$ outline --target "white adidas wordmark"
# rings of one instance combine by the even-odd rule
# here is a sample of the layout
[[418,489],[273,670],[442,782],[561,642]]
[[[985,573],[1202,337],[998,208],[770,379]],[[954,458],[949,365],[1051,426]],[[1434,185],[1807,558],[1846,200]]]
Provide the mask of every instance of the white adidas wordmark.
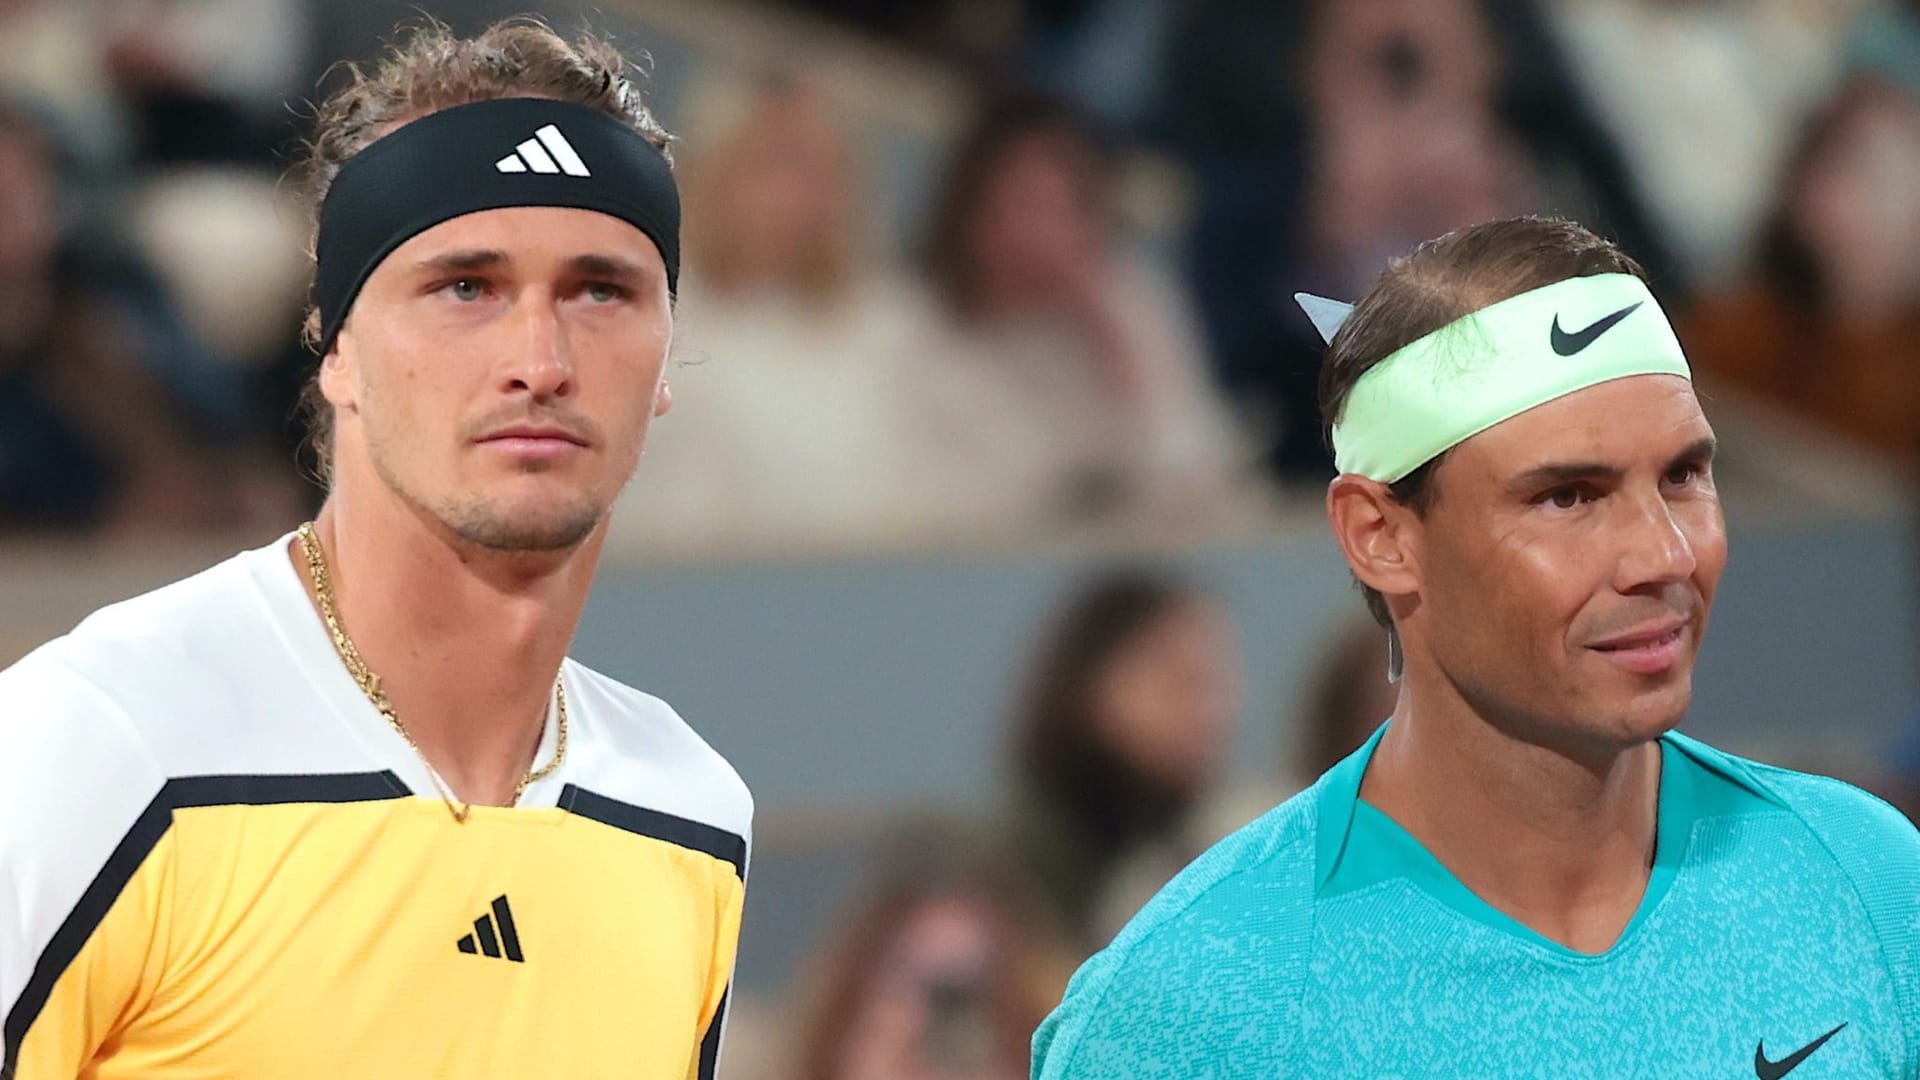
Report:
[[496,163],[497,170],[504,173],[520,173],[529,171],[547,174],[563,173],[579,177],[591,176],[591,172],[555,124],[548,124],[535,131],[534,137],[518,144],[516,152],[501,159]]

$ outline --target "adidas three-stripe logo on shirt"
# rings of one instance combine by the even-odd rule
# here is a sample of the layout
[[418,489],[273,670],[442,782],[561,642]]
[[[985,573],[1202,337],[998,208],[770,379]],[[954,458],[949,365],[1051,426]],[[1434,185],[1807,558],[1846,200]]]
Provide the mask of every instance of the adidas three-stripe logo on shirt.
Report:
[[521,173],[528,172],[586,177],[591,175],[586,165],[556,125],[548,124],[538,129],[532,137],[518,144],[514,152],[496,161],[496,170],[505,173]]
[[457,943],[458,951],[468,954],[483,954],[487,957],[504,959],[515,962],[525,962],[507,898],[502,895],[492,901],[490,913],[482,915],[473,922],[474,932],[461,937]]

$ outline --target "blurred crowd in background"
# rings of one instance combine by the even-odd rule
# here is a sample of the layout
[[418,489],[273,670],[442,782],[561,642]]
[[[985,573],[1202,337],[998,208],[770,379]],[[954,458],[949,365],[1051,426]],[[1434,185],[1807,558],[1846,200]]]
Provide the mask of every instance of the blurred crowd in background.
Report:
[[[1332,468],[1317,415],[1318,337],[1290,299],[1296,289],[1355,300],[1391,256],[1454,227],[1509,214],[1565,213],[1616,239],[1645,266],[1715,402],[1782,415],[1866,450],[1903,479],[1920,463],[1920,2],[1885,0],[798,0],[740,7],[731,18],[797,20],[961,89],[904,153],[815,55],[756,52],[726,81],[655,67],[685,203],[685,260],[676,316],[675,398],[613,527],[613,556],[767,556],[1015,546],[1068,538],[1245,536],[1318,499]],[[413,6],[290,0],[0,0],[0,540],[275,535],[318,504],[293,407],[315,359],[300,343],[309,226],[280,181],[334,60],[359,59]],[[1369,626],[1328,642],[1295,752],[1258,791],[1224,781],[1239,705],[1233,628],[1206,593],[1149,566],[1101,575],[1064,601],[1008,721],[1010,800],[1003,821],[931,823],[900,836],[871,892],[820,955],[776,1056],[809,1079],[1024,1077],[1026,1038],[1073,968],[1189,858],[1353,749],[1391,708],[1381,635]],[[639,51],[648,25],[689,5],[605,0],[593,23]],[[528,7],[568,28],[572,7],[444,1],[423,7],[462,28]],[[735,1019],[739,1060],[755,1060],[752,1002]]]
[[[639,550],[857,548],[1147,527],[1195,532],[1262,520],[1290,490],[1314,492],[1330,470],[1317,413],[1318,340],[1289,300],[1296,289],[1355,299],[1390,256],[1457,225],[1525,212],[1563,212],[1615,237],[1648,268],[1701,371],[1912,464],[1920,455],[1920,39],[1913,3],[1671,0],[1368,0],[1350,3],[1112,0],[889,4],[823,0],[805,5],[958,75],[968,95],[902,222],[875,214],[874,147],[806,55],[766,64],[677,111],[689,268],[679,310],[679,408],[660,428],[617,534]],[[220,531],[285,520],[319,493],[298,470],[294,396],[313,363],[294,333],[304,301],[306,223],[276,181],[290,161],[347,6],[296,0],[5,0],[0,3],[0,381],[0,528],[9,532]]]

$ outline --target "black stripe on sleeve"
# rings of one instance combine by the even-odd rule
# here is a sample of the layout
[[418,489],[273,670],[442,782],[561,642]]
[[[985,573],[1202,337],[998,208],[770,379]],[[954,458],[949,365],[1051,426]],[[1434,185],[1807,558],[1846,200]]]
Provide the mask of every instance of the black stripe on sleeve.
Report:
[[730,864],[737,875],[744,880],[746,841],[742,836],[711,825],[623,802],[568,784],[563,789],[557,804],[566,811],[631,833],[656,839],[705,854]]
[[697,1080],[714,1080],[716,1073],[724,1018],[730,1001],[731,989],[729,985],[709,1025],[700,1047]]
[[57,980],[69,967],[145,860],[169,829],[176,809],[225,805],[268,805],[298,803],[347,803],[404,797],[412,793],[391,770],[374,773],[204,776],[177,778],[165,783],[107,859],[41,953],[27,981],[0,1028],[5,1048],[0,1054],[0,1077],[12,1077],[24,1038],[45,1005]]

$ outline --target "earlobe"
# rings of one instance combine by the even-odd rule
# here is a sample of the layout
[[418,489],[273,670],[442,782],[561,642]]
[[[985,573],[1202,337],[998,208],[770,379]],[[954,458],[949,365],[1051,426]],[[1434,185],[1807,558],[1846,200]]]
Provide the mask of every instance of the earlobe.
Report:
[[1336,478],[1329,486],[1326,509],[1335,536],[1355,577],[1364,585],[1388,596],[1408,595],[1419,591],[1421,580],[1417,556],[1418,517],[1410,509],[1395,502],[1384,484],[1349,473]]
[[664,415],[670,410],[673,402],[673,396],[668,383],[663,379],[659,384],[656,391],[653,410],[653,416],[658,417]]
[[325,399],[336,407],[351,408],[355,403],[353,389],[354,381],[351,375],[351,362],[344,356],[341,343],[338,339],[320,361],[319,386]]

